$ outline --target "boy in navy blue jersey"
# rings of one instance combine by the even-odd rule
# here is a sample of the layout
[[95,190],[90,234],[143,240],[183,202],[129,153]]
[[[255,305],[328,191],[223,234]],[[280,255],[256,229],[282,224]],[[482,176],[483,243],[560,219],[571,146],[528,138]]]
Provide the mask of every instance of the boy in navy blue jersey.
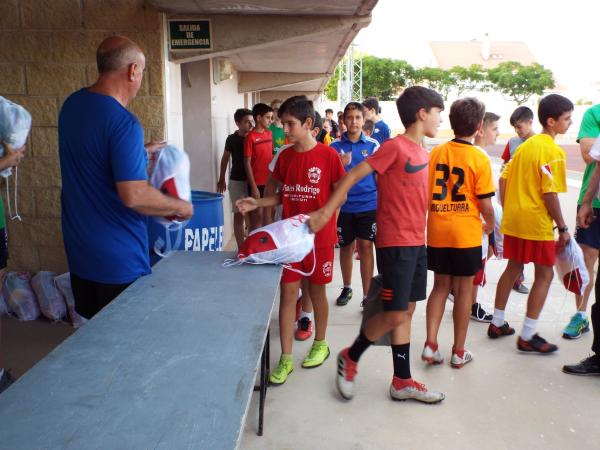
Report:
[[[340,261],[344,286],[340,295],[335,302],[340,306],[346,305],[353,295],[351,285],[354,243],[355,239],[360,258],[361,274],[363,290],[363,301],[368,292],[374,267],[373,244],[376,232],[375,213],[377,206],[377,187],[374,173],[370,174],[352,187],[337,219],[338,240],[340,247]],[[349,171],[377,151],[379,145],[378,141],[365,135],[362,131],[365,119],[365,109],[361,103],[351,102],[344,109],[343,121],[347,129],[341,136],[339,140],[332,142],[331,146],[340,154],[345,170]]]
[[365,109],[365,119],[374,121],[374,129],[372,137],[377,140],[380,144],[391,137],[391,131],[388,125],[380,118],[381,110],[377,97],[367,97],[363,102]]

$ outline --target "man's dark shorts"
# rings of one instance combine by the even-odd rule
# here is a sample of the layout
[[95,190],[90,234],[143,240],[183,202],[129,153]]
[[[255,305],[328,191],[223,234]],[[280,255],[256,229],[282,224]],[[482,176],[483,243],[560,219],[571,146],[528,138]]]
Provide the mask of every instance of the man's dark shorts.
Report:
[[408,246],[406,247],[385,247],[376,249],[377,263],[381,270],[382,280],[381,299],[385,311],[407,311],[410,302],[424,300],[426,296],[427,274],[427,255],[425,246]]
[[373,242],[374,242],[376,234],[376,211],[367,211],[369,212],[355,213],[348,213],[340,212],[337,221],[337,225],[338,239],[340,247],[344,247],[351,244],[356,238]]
[[[592,223],[588,228],[582,228],[577,225],[575,232],[575,239],[578,244],[583,244],[600,251],[600,208],[593,208],[593,212],[595,219]],[[577,210],[579,213],[580,206],[578,204]]]
[[428,247],[427,252],[428,268],[435,273],[454,276],[474,276],[482,267],[482,246],[468,248],[446,248]]
[[0,228],[0,270],[7,268],[8,252],[8,242],[6,228]]

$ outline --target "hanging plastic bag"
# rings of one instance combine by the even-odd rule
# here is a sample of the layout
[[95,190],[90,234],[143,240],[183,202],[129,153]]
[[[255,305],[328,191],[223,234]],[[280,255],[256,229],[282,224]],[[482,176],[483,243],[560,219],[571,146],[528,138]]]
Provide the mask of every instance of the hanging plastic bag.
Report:
[[87,319],[78,314],[75,308],[75,301],[71,286],[70,273],[65,273],[54,278],[54,284],[63,296],[67,307],[69,317],[74,328],[79,328],[87,322]]
[[41,312],[45,317],[51,320],[57,321],[67,316],[67,307],[63,296],[54,283],[55,273],[48,271],[40,271],[32,278],[31,283],[33,289],[36,295]]
[[[168,145],[160,150],[150,172],[150,183],[157,189],[167,195],[187,201],[191,201],[190,169],[190,163],[189,158],[186,152],[173,146]],[[154,220],[165,227],[164,237],[158,236],[155,242],[150,243],[151,249],[157,254],[162,257],[168,256],[171,252],[173,248],[178,248],[181,242],[184,224],[188,221],[181,221],[175,216],[169,217],[153,217],[149,220]],[[175,242],[171,242],[171,233],[177,231]]]
[[264,227],[252,231],[241,245],[237,255],[237,259],[227,260],[222,264],[226,266],[238,265],[243,263],[256,264],[281,264],[286,268],[308,276],[313,273],[304,273],[292,268],[289,264],[301,261],[314,249],[314,235],[310,231],[307,224],[309,216],[302,214],[278,221]]
[[593,159],[597,161],[600,161],[600,139],[597,137],[594,142],[591,148],[590,149],[589,156]]
[[40,310],[33,290],[31,286],[31,274],[24,272],[8,272],[5,277],[5,282],[3,290],[4,297],[11,313],[18,317],[21,321],[29,321],[37,319],[40,315]]
[[492,203],[494,210],[495,220],[494,233],[494,253],[497,259],[503,259],[503,240],[504,238],[502,233],[500,230],[501,220],[502,222],[503,211],[502,206],[493,198]]
[[[27,110],[21,106],[5,98],[0,96],[0,156],[4,155],[5,148],[1,145],[2,140],[16,148],[22,147],[25,143],[31,128],[32,121],[31,116]],[[12,169],[8,168],[0,172],[0,176],[7,178],[12,174]]]
[[574,239],[570,239],[568,243],[561,249],[557,249],[555,267],[558,274],[563,284],[567,290],[581,296],[589,283],[589,274],[585,264],[583,252]]
[[[362,316],[361,329],[363,329],[368,321],[369,320],[376,315],[384,311],[383,304],[380,294],[383,284],[381,275],[378,275],[372,278],[367,296],[364,301],[363,314]],[[389,347],[391,344],[391,338],[390,333],[386,333],[375,342],[374,345],[381,346],[385,346]]]

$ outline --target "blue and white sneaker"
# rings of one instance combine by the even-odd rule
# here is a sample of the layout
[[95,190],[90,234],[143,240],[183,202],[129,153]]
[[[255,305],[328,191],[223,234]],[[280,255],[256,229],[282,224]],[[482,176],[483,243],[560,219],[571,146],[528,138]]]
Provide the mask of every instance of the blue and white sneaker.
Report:
[[571,318],[569,324],[565,328],[563,332],[563,338],[568,339],[577,339],[581,337],[583,333],[588,332],[590,328],[589,325],[589,319],[581,314],[581,312],[576,312]]

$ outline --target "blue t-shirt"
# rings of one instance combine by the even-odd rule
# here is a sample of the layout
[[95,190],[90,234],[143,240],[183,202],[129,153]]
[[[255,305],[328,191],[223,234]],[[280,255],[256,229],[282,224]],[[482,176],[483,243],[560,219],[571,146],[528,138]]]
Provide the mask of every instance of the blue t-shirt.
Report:
[[147,179],[147,156],[144,148],[143,129],[136,118],[112,97],[82,89],[69,96],[62,107],[59,118],[59,150],[62,180],[62,230],[70,272],[81,278],[99,283],[112,284],[124,284],[150,273],[146,217],[125,206],[118,195],[115,182]]
[[[376,210],[377,204],[377,187],[374,173],[367,176],[354,185],[349,191],[346,202],[341,208],[341,212],[354,213],[358,213]],[[330,144],[338,153],[352,153],[351,163],[343,167],[348,171],[365,160],[379,148],[378,141],[362,133],[358,141],[354,143],[348,139],[347,133],[343,133],[340,139],[335,141]]]
[[374,128],[372,136],[375,139],[381,144],[386,140],[391,137],[391,132],[389,126],[382,120],[380,120],[374,124]]

